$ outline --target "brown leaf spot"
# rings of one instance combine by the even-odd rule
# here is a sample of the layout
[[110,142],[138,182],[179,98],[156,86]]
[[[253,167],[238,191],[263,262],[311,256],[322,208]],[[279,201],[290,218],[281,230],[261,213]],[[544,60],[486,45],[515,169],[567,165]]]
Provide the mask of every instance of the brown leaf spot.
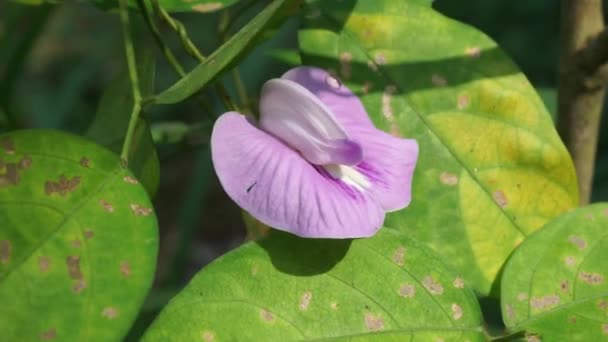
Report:
[[271,323],[275,321],[275,318],[273,314],[269,311],[265,309],[261,309],[263,310],[260,310],[260,315],[261,319],[267,322]]
[[343,78],[344,79],[348,79],[351,77],[352,71],[351,66],[352,58],[353,58],[351,53],[349,52],[343,52],[339,54],[340,68],[340,74]]
[[215,337],[215,336],[214,332],[206,330],[201,333],[201,337],[203,341],[209,342],[214,341]]
[[593,285],[597,285],[602,283],[604,279],[603,276],[597,273],[585,272],[580,272],[579,274],[579,278],[583,281],[589,284]]
[[575,265],[576,261],[574,257],[572,256],[567,256],[566,258],[565,256],[564,262],[566,266],[571,266]]
[[602,333],[606,335],[608,335],[608,323],[604,323],[604,325],[603,323],[601,327],[602,329]]
[[336,310],[339,308],[339,304],[335,302],[334,302],[330,303],[330,305],[331,309]]
[[575,322],[576,324],[577,320],[576,316],[570,316],[568,320],[569,322],[574,324]]
[[25,156],[19,161],[18,166],[18,168],[22,170],[29,168],[32,164],[32,158],[29,156]]
[[564,280],[560,282],[560,289],[565,292],[568,292],[570,288],[569,283],[567,280]]
[[374,57],[374,61],[378,66],[385,65],[387,62],[386,58],[384,54],[380,52],[381,53],[377,53]]
[[142,205],[132,203],[130,206],[131,210],[138,216],[149,216],[152,212],[152,208],[148,208],[141,206]]
[[538,336],[534,335],[529,335],[527,336],[526,337],[526,342],[541,342],[541,340]]
[[378,70],[378,66],[374,61],[370,60],[368,60],[367,65],[372,71],[377,72]]
[[501,208],[505,208],[508,204],[508,200],[504,192],[500,190],[498,190],[493,193],[493,197],[495,201]]
[[308,291],[305,291],[301,298],[299,306],[301,310],[307,310],[310,303],[312,299],[312,292]]
[[412,284],[405,283],[403,284],[402,284],[399,290],[399,295],[406,298],[411,298],[415,296],[415,286]]
[[575,236],[573,235],[574,236],[570,236],[568,240],[577,247],[582,250],[586,248],[587,247],[587,243],[585,239],[579,236]]
[[0,262],[3,264],[7,264],[10,260],[12,252],[12,245],[10,241],[8,240],[0,240]]
[[453,303],[451,306],[452,314],[453,312],[453,317],[455,320],[459,320],[463,315],[463,311],[460,305]]
[[114,307],[108,306],[109,307],[105,307],[102,311],[102,317],[110,319],[112,319],[116,318],[119,314],[119,313],[118,309]]
[[50,268],[51,260],[51,258],[47,256],[40,256],[38,259],[39,268],[41,272],[48,272]]
[[85,229],[83,233],[83,234],[85,238],[85,239],[89,240],[90,239],[94,236],[94,231],[90,229]]
[[434,295],[439,295],[443,294],[444,290],[443,286],[432,278],[432,276],[426,276],[423,280],[422,284],[427,290],[430,293]]
[[15,147],[13,142],[10,138],[6,137],[1,139],[0,141],[0,145],[6,154],[8,154],[13,155],[15,152]]
[[527,293],[522,292],[517,295],[517,300],[520,301],[524,301],[528,299],[528,297]]
[[457,277],[453,282],[453,286],[460,289],[464,288],[464,279]]
[[515,316],[515,313],[512,305],[511,304],[507,304],[506,306],[506,310],[507,316],[509,320],[513,320]]
[[82,245],[81,241],[77,239],[75,239],[71,241],[70,244],[73,248],[80,248]]
[[223,8],[223,4],[218,2],[213,2],[215,3],[207,3],[199,4],[192,6],[192,10],[203,13],[214,11]]
[[91,164],[90,160],[88,158],[84,157],[82,157],[79,162],[81,166],[85,167],[86,168],[90,168]]
[[597,304],[598,309],[603,310],[607,310],[608,308],[608,301],[604,300],[605,299],[600,299]]
[[393,110],[392,106],[391,101],[393,94],[395,94],[397,90],[395,86],[393,85],[387,85],[384,90],[383,94],[382,95],[382,112],[385,118],[387,118],[391,122],[394,118]]
[[456,175],[448,172],[442,172],[440,175],[440,181],[441,183],[449,186],[453,186],[457,184],[458,184],[459,179],[458,178]]
[[126,278],[128,278],[131,276],[132,272],[132,270],[130,264],[126,261],[121,261],[120,266],[120,271],[122,275]]
[[363,84],[362,89],[362,93],[365,95],[367,95],[371,89],[373,85],[370,81],[365,81]]
[[438,74],[433,74],[431,77],[431,81],[433,85],[439,87],[443,87],[447,85],[447,80],[442,76]]
[[19,183],[20,179],[18,171],[18,167],[17,164],[13,163],[9,163],[5,165],[5,173],[2,175],[0,175],[0,188],[5,187],[17,185]]
[[251,272],[252,276],[256,276],[259,270],[259,266],[256,264],[254,264],[251,269]]
[[394,263],[400,266],[403,266],[405,261],[405,255],[406,251],[404,246],[399,246],[395,251],[393,255],[392,259]]
[[469,106],[470,102],[470,100],[468,96],[463,94],[461,95],[459,95],[457,101],[457,105],[458,109],[462,110],[467,108]]
[[66,258],[66,262],[68,273],[71,278],[76,280],[84,278],[80,268],[80,256],[74,255],[73,256],[69,256]]
[[135,185],[139,183],[134,177],[130,176],[125,176],[124,178],[123,176],[123,181],[130,184],[134,184]]
[[368,330],[372,331],[376,331],[381,330],[384,328],[384,321],[379,315],[375,315],[369,312],[365,314],[365,324]]
[[83,279],[80,279],[76,280],[72,288],[73,292],[77,294],[81,293],[86,287],[87,289],[87,282]]
[[57,333],[55,328],[49,328],[48,330],[44,331],[40,334],[40,339],[43,340],[53,340],[57,337]]
[[475,46],[473,47],[467,47],[465,50],[465,55],[471,58],[478,58],[481,54],[481,50],[479,47]]
[[100,198],[99,203],[105,211],[111,213],[112,211],[113,213],[115,209],[114,206],[105,200]]
[[559,304],[560,300],[560,297],[556,295],[547,295],[547,296],[536,298],[531,298],[530,303],[533,308],[538,310],[542,310],[553,307]]
[[51,180],[45,182],[45,193],[48,195],[52,195],[53,193],[57,193],[62,196],[64,196],[70,192],[72,192],[79,186],[80,182],[80,176],[75,176],[70,179],[66,178],[64,175],[60,175],[58,181],[49,181]]

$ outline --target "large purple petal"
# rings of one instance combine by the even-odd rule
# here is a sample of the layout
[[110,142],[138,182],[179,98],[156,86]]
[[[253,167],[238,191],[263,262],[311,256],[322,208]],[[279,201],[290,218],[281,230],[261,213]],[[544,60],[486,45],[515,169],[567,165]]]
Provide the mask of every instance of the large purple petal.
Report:
[[215,123],[211,139],[212,156],[215,169],[222,185],[229,196],[240,206],[262,222],[277,229],[284,230],[303,237],[332,238],[350,238],[371,236],[380,228],[384,219],[384,211],[380,204],[367,193],[358,191],[339,181],[334,180],[321,168],[310,164],[299,154],[277,139],[260,130],[244,116],[234,112],[230,112],[222,115]]
[[323,69],[302,66],[292,69],[281,77],[298,83],[315,95],[332,111],[336,119],[345,129],[350,138],[356,141],[363,147],[363,160],[356,168],[371,180],[372,186],[368,189],[387,211],[402,209],[408,205],[411,199],[411,184],[414,170],[418,155],[418,146],[415,140],[397,138],[375,128],[359,98],[327,72]]

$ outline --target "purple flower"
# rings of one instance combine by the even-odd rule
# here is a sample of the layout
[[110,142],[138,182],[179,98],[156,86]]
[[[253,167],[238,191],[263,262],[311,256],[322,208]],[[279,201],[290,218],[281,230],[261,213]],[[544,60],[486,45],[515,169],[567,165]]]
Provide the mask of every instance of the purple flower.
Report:
[[397,138],[375,128],[359,99],[346,87],[324,70],[310,67],[297,67],[287,72],[279,79],[268,80],[262,88],[260,103],[260,121],[257,125],[252,119],[235,112],[224,113],[215,123],[211,139],[212,157],[216,172],[225,191],[241,207],[265,224],[303,237],[324,238],[351,238],[371,236],[382,226],[386,212],[404,208],[410,203],[412,178],[418,154],[418,146],[415,140]]

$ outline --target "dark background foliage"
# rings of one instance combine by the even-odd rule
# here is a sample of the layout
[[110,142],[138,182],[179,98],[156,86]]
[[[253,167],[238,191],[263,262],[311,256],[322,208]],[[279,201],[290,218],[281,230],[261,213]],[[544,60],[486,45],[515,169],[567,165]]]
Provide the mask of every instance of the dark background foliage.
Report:
[[[62,5],[29,6],[3,1],[0,5],[0,131],[22,128],[56,128],[83,135],[92,120],[102,92],[111,80],[124,72],[124,61],[118,15],[85,4],[69,2]],[[224,110],[212,92],[208,95],[214,105],[207,113],[192,100],[173,106],[156,107],[146,114],[153,124],[161,163],[161,185],[154,201],[161,228],[161,246],[155,285],[128,339],[136,339],[161,307],[186,283],[192,274],[221,254],[241,244],[247,238],[240,210],[224,194],[213,172],[208,145],[210,121]],[[538,90],[551,112],[555,114],[557,65],[559,50],[559,2],[552,0],[519,1],[499,0],[471,0],[465,3],[455,0],[437,0],[433,7],[446,15],[476,27],[490,36],[511,56]],[[296,47],[297,19],[290,19],[266,41],[256,47],[238,66],[253,108],[260,86],[266,79],[278,76],[289,67],[290,50]],[[208,53],[222,42],[217,33],[222,13],[178,15],[188,29],[190,36],[202,51]],[[593,201],[608,200],[608,133],[602,128],[594,186]],[[186,138],[177,142],[168,142],[162,137],[159,122],[180,121],[193,126]],[[163,88],[175,80],[175,74],[158,55],[157,89]],[[141,19],[135,22],[138,48],[155,48]],[[244,15],[232,29],[236,29],[262,8],[266,1],[243,1],[248,7]],[[239,99],[232,78],[229,73],[222,79],[234,98]],[[164,27],[163,32],[177,52],[178,40]],[[178,58],[191,68],[195,62],[182,53]]]

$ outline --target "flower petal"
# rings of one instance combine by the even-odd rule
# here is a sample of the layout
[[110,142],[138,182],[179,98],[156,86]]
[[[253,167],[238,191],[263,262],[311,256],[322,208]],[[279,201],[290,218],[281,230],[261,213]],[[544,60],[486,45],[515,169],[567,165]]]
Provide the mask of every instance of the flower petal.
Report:
[[387,211],[402,209],[408,205],[411,199],[411,188],[413,174],[418,155],[418,146],[415,140],[397,138],[375,128],[359,98],[349,89],[338,81],[326,71],[319,68],[302,66],[292,69],[284,74],[282,78],[296,82],[316,96],[332,111],[340,125],[345,129],[350,138],[356,141],[361,145],[364,156],[363,161],[354,168],[370,180],[371,185],[368,189]]
[[265,83],[262,90],[260,100],[260,127],[265,131],[280,139],[287,144],[301,153],[305,159],[316,165],[329,164],[355,165],[362,160],[362,153],[360,145],[349,138],[342,126],[338,123],[330,110],[317,98],[303,87],[292,81],[281,79],[274,79]]
[[281,78],[297,83],[305,88],[314,95],[333,113],[340,124],[348,131],[348,127],[352,125],[373,128],[375,128],[359,98],[336,78],[323,69],[312,67],[301,66],[292,69],[285,73]]
[[234,112],[230,112],[222,115],[215,123],[211,139],[212,157],[216,172],[223,187],[229,196],[240,206],[262,222],[277,229],[284,230],[303,237],[330,238],[350,238],[371,236],[380,228],[384,219],[384,212],[379,203],[368,194],[360,192],[339,181],[333,179],[319,167],[311,165],[299,154],[277,139],[259,129],[244,116]]

